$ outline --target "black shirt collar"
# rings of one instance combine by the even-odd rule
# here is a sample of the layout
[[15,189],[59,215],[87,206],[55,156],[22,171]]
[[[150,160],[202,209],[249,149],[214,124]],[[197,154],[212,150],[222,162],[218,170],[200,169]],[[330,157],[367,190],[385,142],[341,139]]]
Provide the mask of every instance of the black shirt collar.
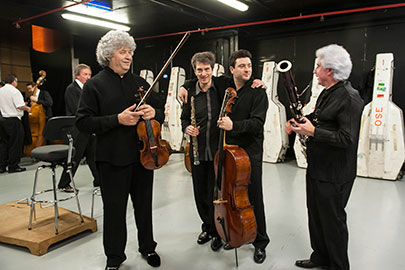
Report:
[[[118,77],[120,78],[122,77],[118,74],[108,66],[107,66],[103,69],[105,70],[109,73]],[[122,78],[123,78],[127,77],[130,73],[129,70],[128,72],[124,74]]]

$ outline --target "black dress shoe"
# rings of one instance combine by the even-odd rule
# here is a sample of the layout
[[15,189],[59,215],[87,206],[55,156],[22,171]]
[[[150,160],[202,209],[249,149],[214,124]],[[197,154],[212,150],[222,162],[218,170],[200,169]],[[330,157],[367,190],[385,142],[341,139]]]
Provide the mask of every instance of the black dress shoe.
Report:
[[225,249],[223,250],[232,250],[233,248],[229,243],[225,243],[227,244],[224,244],[223,248]]
[[8,173],[15,173],[19,172],[26,171],[26,168],[23,168],[18,166],[14,168],[9,168]]
[[160,256],[155,252],[151,252],[149,253],[142,253],[142,257],[147,260],[147,262],[150,266],[155,267],[159,267],[161,264]]
[[255,248],[254,255],[254,261],[259,264],[263,263],[266,257],[266,254],[265,249],[257,248]]
[[211,248],[214,252],[215,251],[219,250],[222,246],[223,245],[222,242],[221,238],[218,236],[214,236],[213,238],[212,236],[211,244]]
[[197,243],[201,245],[202,244],[204,244],[211,240],[211,234],[210,236],[208,232],[201,232],[198,237],[197,242]]
[[295,263],[296,266],[303,268],[313,268],[318,267],[324,269],[328,269],[328,267],[326,266],[322,266],[312,262],[311,260],[307,259],[305,260],[297,260]]
[[[68,193],[74,193],[74,191],[73,186],[72,188],[69,184],[68,186],[61,188],[59,188],[60,191]],[[79,192],[78,188],[76,191]]]
[[0,173],[4,173],[7,172],[6,168],[0,168]]
[[119,267],[121,266],[107,266],[106,265],[105,270],[119,270]]

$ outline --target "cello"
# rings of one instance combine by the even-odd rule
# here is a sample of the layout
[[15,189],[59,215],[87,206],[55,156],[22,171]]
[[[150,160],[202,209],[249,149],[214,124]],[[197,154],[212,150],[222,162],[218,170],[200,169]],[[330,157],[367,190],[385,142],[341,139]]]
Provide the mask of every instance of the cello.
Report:
[[[248,186],[250,182],[250,175],[251,171],[250,160],[245,150],[236,145],[228,145],[225,141],[225,132],[222,128],[220,131],[219,146],[214,161],[214,166],[216,178],[216,184],[214,192],[214,215],[215,225],[218,233],[221,238],[232,247],[235,248],[236,266],[238,266],[237,253],[237,248],[243,245],[254,241],[257,233],[257,226],[253,208],[250,204],[248,196]],[[237,91],[231,87],[226,90],[220,113],[220,118],[228,115],[231,111],[231,107],[237,97]]]
[[[44,107],[42,105],[35,102],[31,102],[31,110],[28,116],[29,120],[29,125],[31,133],[32,140],[32,144],[24,146],[24,154],[27,156],[31,156],[31,151],[35,148],[46,144],[46,140],[42,135],[46,122],[46,116]],[[37,80],[32,94],[34,97],[37,93],[39,85],[42,85],[46,76],[46,72],[44,70],[40,70],[39,73],[40,77]]]
[[[140,159],[141,163],[146,169],[151,170],[158,169],[167,163],[169,156],[169,152],[163,141],[161,138],[161,128],[159,123],[155,120],[151,119],[152,120],[145,120],[140,122],[137,127],[137,131],[139,139],[143,141],[144,146],[141,150]],[[184,44],[188,38],[190,34],[189,32],[186,32],[182,39],[177,46],[146,92],[147,93],[143,93],[143,88],[138,89],[138,93],[136,95],[140,94],[141,100],[137,105],[134,111],[138,111],[140,106],[146,103],[147,98],[149,97],[151,93],[153,88],[156,84],[158,80],[162,77],[164,72],[180,49]]]
[[184,163],[186,170],[190,173],[192,172],[191,165],[190,151],[190,142],[187,142],[184,152]]

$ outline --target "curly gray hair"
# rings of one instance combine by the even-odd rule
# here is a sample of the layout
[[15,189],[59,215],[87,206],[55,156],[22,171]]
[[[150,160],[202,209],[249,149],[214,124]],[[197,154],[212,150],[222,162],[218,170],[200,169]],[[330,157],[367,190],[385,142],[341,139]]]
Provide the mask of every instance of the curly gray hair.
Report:
[[98,43],[96,51],[97,61],[100,65],[100,66],[104,67],[108,66],[111,59],[115,51],[123,47],[128,48],[133,52],[136,48],[135,40],[126,32],[119,30],[111,30],[102,37]]
[[334,70],[333,75],[333,79],[337,81],[343,81],[347,79],[350,75],[352,68],[352,62],[349,53],[343,47],[336,44],[332,44],[321,48],[316,51],[316,56],[319,60],[323,68],[329,68]]

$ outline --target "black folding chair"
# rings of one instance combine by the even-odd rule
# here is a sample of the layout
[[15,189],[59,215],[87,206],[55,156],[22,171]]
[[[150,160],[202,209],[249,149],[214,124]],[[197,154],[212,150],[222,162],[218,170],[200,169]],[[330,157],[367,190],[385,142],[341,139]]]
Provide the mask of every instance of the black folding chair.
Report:
[[[75,116],[60,116],[49,119],[44,129],[43,134],[44,138],[49,141],[60,140],[68,141],[68,145],[62,144],[48,145],[35,148],[31,154],[32,157],[40,161],[48,163],[44,165],[39,166],[36,170],[32,195],[31,198],[31,204],[29,224],[28,229],[32,230],[32,220],[36,203],[42,203],[54,205],[55,219],[55,226],[56,234],[58,234],[58,219],[59,215],[58,206],[58,202],[59,202],[75,198],[76,200],[79,213],[82,224],[84,222],[78,197],[78,194],[72,174],[72,157],[74,156],[75,150],[73,144],[72,130],[74,129],[75,120]],[[58,199],[57,194],[57,190],[55,169],[58,165],[67,166],[68,170],[67,169],[74,191],[73,195],[63,198]],[[37,186],[38,174],[39,170],[49,167],[52,171],[52,180],[53,188],[45,190],[39,191],[36,190]],[[53,192],[53,200],[45,200],[37,199],[36,196],[51,191]]]

